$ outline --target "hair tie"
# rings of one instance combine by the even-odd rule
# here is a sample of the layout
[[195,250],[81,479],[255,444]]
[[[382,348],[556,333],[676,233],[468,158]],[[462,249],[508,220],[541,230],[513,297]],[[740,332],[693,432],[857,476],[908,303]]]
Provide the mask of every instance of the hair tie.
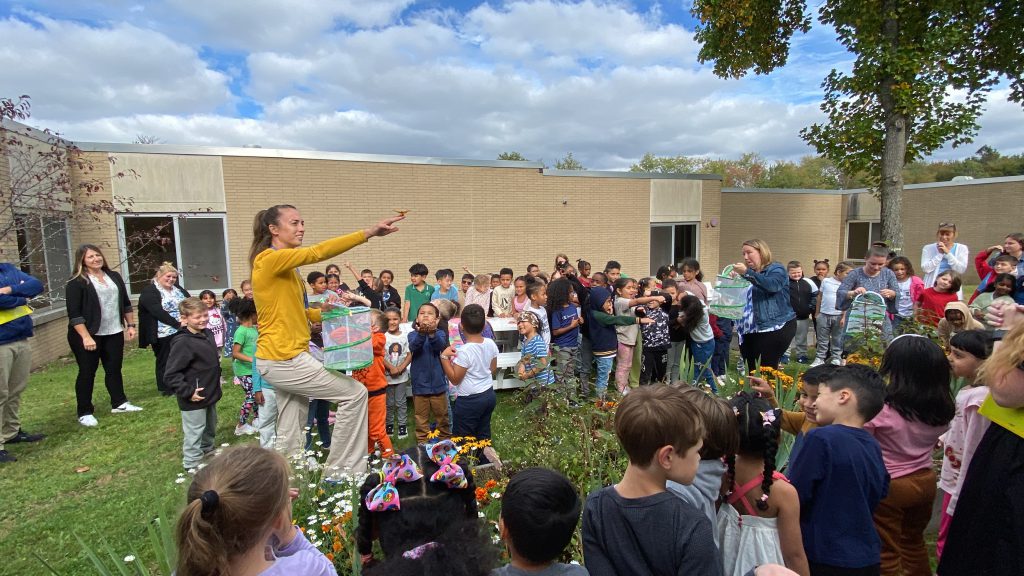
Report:
[[403,553],[402,557],[407,559],[416,560],[421,558],[428,552],[440,547],[441,545],[435,541],[431,541],[416,547]]
[[424,446],[429,458],[439,466],[438,470],[431,476],[430,480],[436,482],[443,482],[450,488],[462,489],[468,487],[468,481],[462,468],[458,464],[459,448],[450,440],[446,439]]
[[217,492],[213,490],[208,490],[203,492],[199,499],[202,505],[201,514],[202,518],[208,518],[217,507],[219,502],[219,496]]
[[378,512],[390,510],[400,510],[400,501],[396,483],[401,482],[412,482],[422,478],[422,474],[415,462],[406,454],[391,456],[385,463],[380,473],[382,482],[367,494],[365,501],[367,508],[372,512]]

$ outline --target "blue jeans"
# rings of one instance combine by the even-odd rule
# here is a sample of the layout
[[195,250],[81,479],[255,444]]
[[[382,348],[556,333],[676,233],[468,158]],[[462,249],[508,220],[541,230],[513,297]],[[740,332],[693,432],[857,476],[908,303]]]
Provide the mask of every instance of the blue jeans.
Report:
[[319,439],[322,443],[322,449],[326,450],[330,447],[332,435],[328,420],[330,403],[328,401],[313,399],[310,403],[307,418],[307,428],[305,449],[308,450],[312,448],[312,429],[315,417]]
[[722,336],[715,338],[715,349],[712,361],[712,368],[715,375],[720,376],[726,374],[726,367],[729,357],[730,346],[733,333],[733,321],[726,318],[717,318],[717,327],[722,331]]
[[717,385],[710,365],[710,361],[715,351],[715,341],[713,339],[706,342],[702,342],[691,341],[691,352],[693,356],[693,384],[696,385],[699,378],[703,378],[709,385],[713,392],[717,392]]
[[597,364],[595,387],[599,398],[603,398],[607,390],[609,377],[614,359],[614,355],[608,356],[594,356]]

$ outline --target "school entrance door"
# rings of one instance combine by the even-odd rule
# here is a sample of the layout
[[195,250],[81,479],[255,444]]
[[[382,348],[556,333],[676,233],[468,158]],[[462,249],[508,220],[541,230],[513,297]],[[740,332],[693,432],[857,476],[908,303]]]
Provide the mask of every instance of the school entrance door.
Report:
[[698,258],[698,223],[660,223],[651,225],[650,232],[650,275],[654,276],[658,268],[664,265],[677,264],[685,258]]

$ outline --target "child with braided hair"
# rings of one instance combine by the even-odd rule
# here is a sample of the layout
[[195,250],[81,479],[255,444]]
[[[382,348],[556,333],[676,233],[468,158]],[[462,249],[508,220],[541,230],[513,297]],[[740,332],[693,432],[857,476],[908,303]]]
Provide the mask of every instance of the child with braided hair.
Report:
[[765,399],[742,391],[730,402],[736,415],[740,433],[739,451],[726,457],[728,469],[726,481],[732,483],[719,511],[717,526],[725,576],[741,576],[756,566],[768,563],[781,564],[803,576],[808,576],[810,572],[802,541],[800,525],[800,504],[798,494],[783,475],[775,470],[775,463],[781,431],[782,413]]

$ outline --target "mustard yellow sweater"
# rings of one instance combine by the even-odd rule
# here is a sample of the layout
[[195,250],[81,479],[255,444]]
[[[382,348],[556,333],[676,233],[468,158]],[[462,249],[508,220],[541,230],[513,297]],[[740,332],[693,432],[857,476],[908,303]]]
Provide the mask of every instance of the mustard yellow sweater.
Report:
[[320,322],[320,308],[305,309],[306,286],[296,267],[317,263],[335,256],[363,243],[367,240],[362,230],[347,235],[334,238],[309,247],[289,249],[268,249],[257,255],[253,263],[252,278],[253,293],[258,312],[259,335],[257,342],[257,358],[280,361],[291,359],[308,350],[310,332],[308,322]]

